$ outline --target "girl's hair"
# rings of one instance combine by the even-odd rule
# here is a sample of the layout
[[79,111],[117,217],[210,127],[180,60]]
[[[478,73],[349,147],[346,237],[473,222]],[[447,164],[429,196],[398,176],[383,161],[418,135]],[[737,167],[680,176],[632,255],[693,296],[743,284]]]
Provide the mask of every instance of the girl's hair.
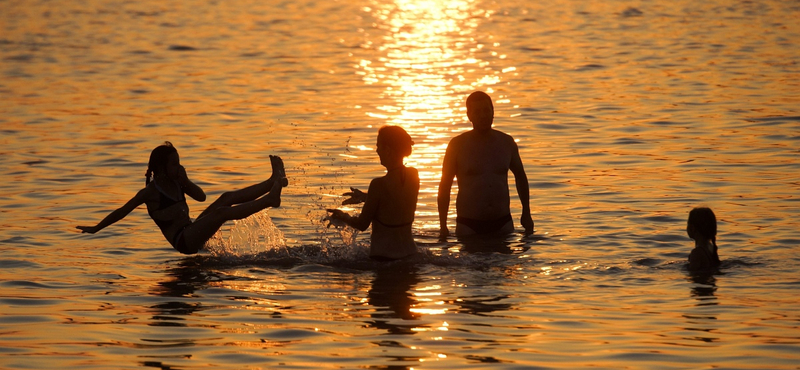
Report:
[[704,239],[711,240],[714,250],[714,255],[717,256],[717,250],[716,239],[717,227],[715,215],[711,209],[707,207],[696,207],[690,211],[687,223],[694,228],[695,231],[701,235]]
[[170,141],[166,141],[154,149],[153,150],[150,156],[146,173],[146,186],[151,182],[153,172],[162,173],[169,158],[173,153],[177,154],[177,150]]
[[408,133],[400,126],[387,126],[380,127],[378,134],[378,141],[400,152],[403,157],[409,156],[411,154],[414,143]]

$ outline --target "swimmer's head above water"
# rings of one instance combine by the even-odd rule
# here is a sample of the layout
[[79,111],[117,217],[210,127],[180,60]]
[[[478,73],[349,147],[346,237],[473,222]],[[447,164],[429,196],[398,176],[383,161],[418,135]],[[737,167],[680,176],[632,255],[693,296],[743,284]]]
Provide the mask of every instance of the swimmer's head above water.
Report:
[[494,111],[492,101],[490,96],[484,92],[480,91],[476,91],[469,95],[466,101],[467,114],[468,118],[472,123],[474,129],[479,131],[491,129],[493,123]]
[[146,173],[146,185],[150,182],[154,173],[160,175],[166,175],[176,177],[177,174],[172,172],[176,171],[180,164],[179,156],[176,148],[168,141],[166,141],[157,147],[151,152]]

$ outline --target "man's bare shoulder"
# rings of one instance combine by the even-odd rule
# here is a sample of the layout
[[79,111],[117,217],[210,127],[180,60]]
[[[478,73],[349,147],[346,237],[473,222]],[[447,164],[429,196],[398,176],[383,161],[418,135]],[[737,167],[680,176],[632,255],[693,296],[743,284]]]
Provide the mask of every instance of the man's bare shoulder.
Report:
[[469,138],[473,132],[472,130],[464,132],[463,132],[454,137],[450,140],[449,145],[457,145],[463,142]]
[[504,132],[494,129],[492,129],[493,134],[497,135],[498,137],[504,139],[502,140],[514,141],[514,138],[510,135]]

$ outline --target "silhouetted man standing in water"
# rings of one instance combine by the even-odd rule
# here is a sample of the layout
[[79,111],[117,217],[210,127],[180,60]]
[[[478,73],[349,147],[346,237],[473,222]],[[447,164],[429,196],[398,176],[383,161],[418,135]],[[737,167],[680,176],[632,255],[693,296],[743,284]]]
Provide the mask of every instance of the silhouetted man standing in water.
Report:
[[452,139],[448,145],[443,163],[442,176],[438,193],[438,208],[440,224],[440,238],[445,238],[450,234],[446,224],[450,201],[450,194],[454,178],[457,177],[459,188],[456,203],[457,217],[456,236],[483,235],[506,235],[514,232],[513,220],[510,212],[510,199],[508,185],[508,170],[515,175],[516,188],[522,205],[522,214],[520,220],[526,235],[533,233],[534,224],[530,213],[528,180],[520,156],[517,144],[511,136],[492,128],[494,111],[491,99],[485,92],[476,91],[469,96],[466,101],[468,119],[472,122],[473,129]]

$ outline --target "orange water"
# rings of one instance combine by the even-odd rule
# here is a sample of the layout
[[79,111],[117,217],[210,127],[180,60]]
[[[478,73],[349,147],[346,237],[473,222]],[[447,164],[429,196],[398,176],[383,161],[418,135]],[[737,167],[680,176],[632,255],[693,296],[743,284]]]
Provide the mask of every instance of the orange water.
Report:
[[[451,0],[327,1],[113,2],[0,1],[0,251],[0,368],[367,368],[386,369],[545,368],[674,368],[797,369],[800,362],[798,280],[800,137],[800,3],[787,1],[532,2]],[[536,232],[532,238],[512,237],[480,253],[454,239],[437,242],[436,196],[442,156],[449,138],[469,128],[462,101],[473,90],[489,91],[496,104],[496,127],[516,137],[530,182]],[[142,188],[149,150],[166,139],[176,144],[189,174],[212,197],[269,177],[269,153],[284,157],[292,184],[284,191],[283,206],[226,228],[210,251],[190,258],[173,251],[142,208],[95,236],[78,234],[73,226],[95,223]],[[377,129],[386,123],[404,126],[417,142],[407,163],[420,169],[422,184],[414,234],[425,255],[416,266],[374,264],[364,257],[369,232],[355,234],[323,226],[324,208],[338,207],[348,186],[364,188],[383,171],[374,150]],[[722,270],[714,275],[691,275],[684,268],[692,244],[683,231],[689,209],[706,204],[717,213]],[[511,176],[512,212],[518,224],[520,207]],[[195,217],[206,205],[189,202]]]

